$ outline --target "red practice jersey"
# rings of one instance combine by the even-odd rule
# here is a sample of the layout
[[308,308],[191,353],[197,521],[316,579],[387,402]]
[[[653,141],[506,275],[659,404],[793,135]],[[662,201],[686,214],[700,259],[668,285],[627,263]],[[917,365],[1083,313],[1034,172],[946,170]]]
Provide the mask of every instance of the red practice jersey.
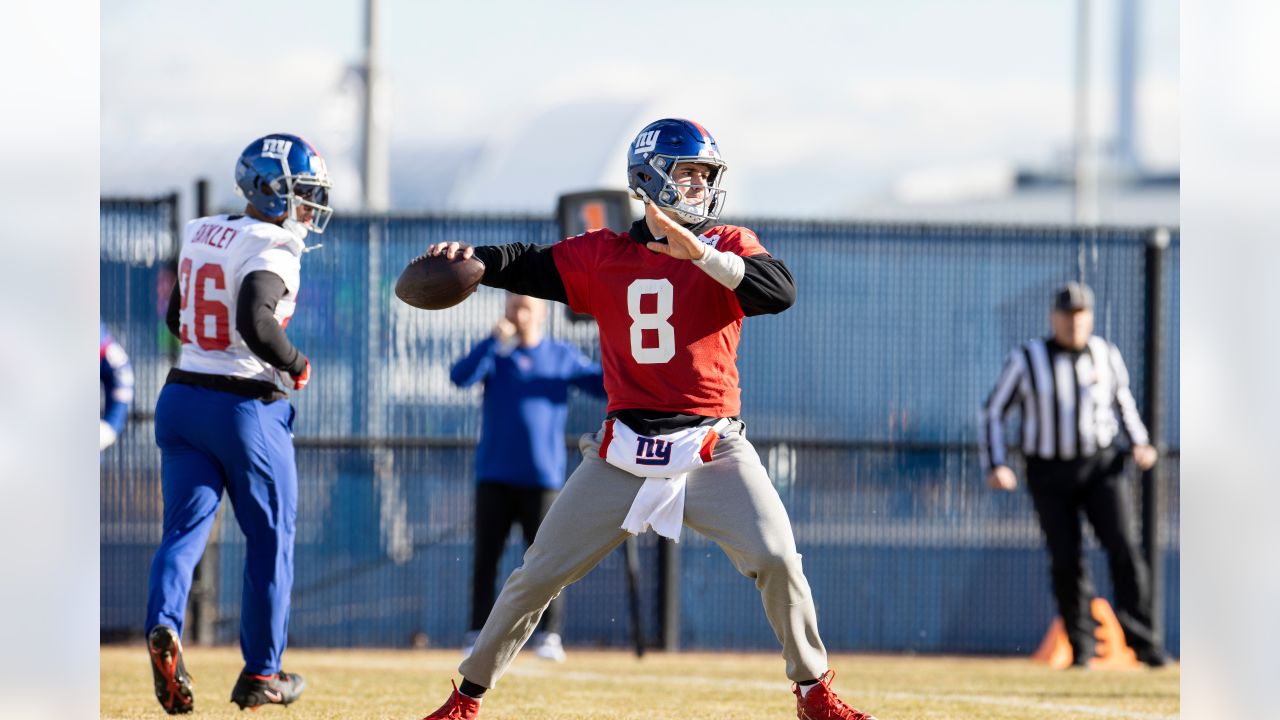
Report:
[[[652,252],[629,235],[603,229],[566,239],[553,246],[553,257],[573,311],[593,315],[599,327],[608,412],[631,409],[660,411],[716,417],[738,416],[740,409],[740,390],[736,358],[744,313],[734,292],[713,279],[691,262]],[[746,257],[767,253],[752,230],[725,224],[706,231],[700,238],[715,249]]]

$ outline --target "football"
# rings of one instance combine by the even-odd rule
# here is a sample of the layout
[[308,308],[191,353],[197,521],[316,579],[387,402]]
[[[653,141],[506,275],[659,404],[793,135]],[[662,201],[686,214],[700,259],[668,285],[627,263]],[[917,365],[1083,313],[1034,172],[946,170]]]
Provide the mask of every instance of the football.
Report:
[[477,289],[485,269],[484,263],[474,257],[465,259],[459,254],[451,261],[443,255],[435,256],[423,255],[414,259],[404,268],[396,284],[395,293],[402,301],[416,308],[434,310],[444,309],[459,304]]

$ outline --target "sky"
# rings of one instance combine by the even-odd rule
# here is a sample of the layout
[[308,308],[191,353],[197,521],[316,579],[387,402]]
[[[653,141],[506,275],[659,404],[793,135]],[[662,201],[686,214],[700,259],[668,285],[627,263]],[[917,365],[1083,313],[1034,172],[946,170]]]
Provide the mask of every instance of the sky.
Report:
[[[728,213],[753,216],[845,217],[872,212],[905,176],[941,171],[979,174],[994,167],[1052,169],[1067,157],[1072,137],[1074,0],[938,0],[765,2],[708,0],[682,9],[620,3],[546,2],[443,3],[382,0],[382,60],[388,91],[384,114],[390,129],[391,203],[398,210],[487,210],[550,213],[559,192],[623,185],[625,145],[646,122],[666,116],[694,118],[714,134],[727,162]],[[215,202],[232,205],[231,168],[247,142],[267,132],[290,131],[310,139],[330,161],[338,209],[359,207],[359,66],[363,55],[363,1],[258,3],[236,0],[205,4],[120,0],[101,7],[101,181],[103,194],[152,195],[189,188],[198,175],[213,180]],[[1146,166],[1167,171],[1178,167],[1178,1],[1139,0],[1138,152]],[[1111,129],[1116,0],[1094,0],[1095,123],[1103,139]]]

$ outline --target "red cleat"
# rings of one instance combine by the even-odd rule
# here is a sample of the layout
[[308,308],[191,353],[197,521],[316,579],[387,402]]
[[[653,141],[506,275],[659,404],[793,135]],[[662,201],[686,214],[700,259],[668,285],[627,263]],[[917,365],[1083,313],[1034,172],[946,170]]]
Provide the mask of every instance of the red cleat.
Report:
[[456,683],[454,683],[454,691],[446,703],[430,715],[426,716],[423,720],[473,720],[478,717],[480,708],[480,700],[468,697],[458,691]]
[[830,687],[835,675],[833,670],[829,670],[819,678],[819,682],[812,686],[807,695],[802,695],[798,684],[792,687],[797,699],[797,720],[877,720],[874,716],[850,707],[840,700]]

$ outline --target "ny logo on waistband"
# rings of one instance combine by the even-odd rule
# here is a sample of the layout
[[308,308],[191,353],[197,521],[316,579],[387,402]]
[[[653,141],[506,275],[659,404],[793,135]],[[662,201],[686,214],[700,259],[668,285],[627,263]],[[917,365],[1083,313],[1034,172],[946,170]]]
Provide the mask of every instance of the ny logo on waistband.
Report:
[[657,438],[639,437],[636,454],[636,463],[640,465],[651,465],[656,466],[669,464],[672,450],[672,443]]

